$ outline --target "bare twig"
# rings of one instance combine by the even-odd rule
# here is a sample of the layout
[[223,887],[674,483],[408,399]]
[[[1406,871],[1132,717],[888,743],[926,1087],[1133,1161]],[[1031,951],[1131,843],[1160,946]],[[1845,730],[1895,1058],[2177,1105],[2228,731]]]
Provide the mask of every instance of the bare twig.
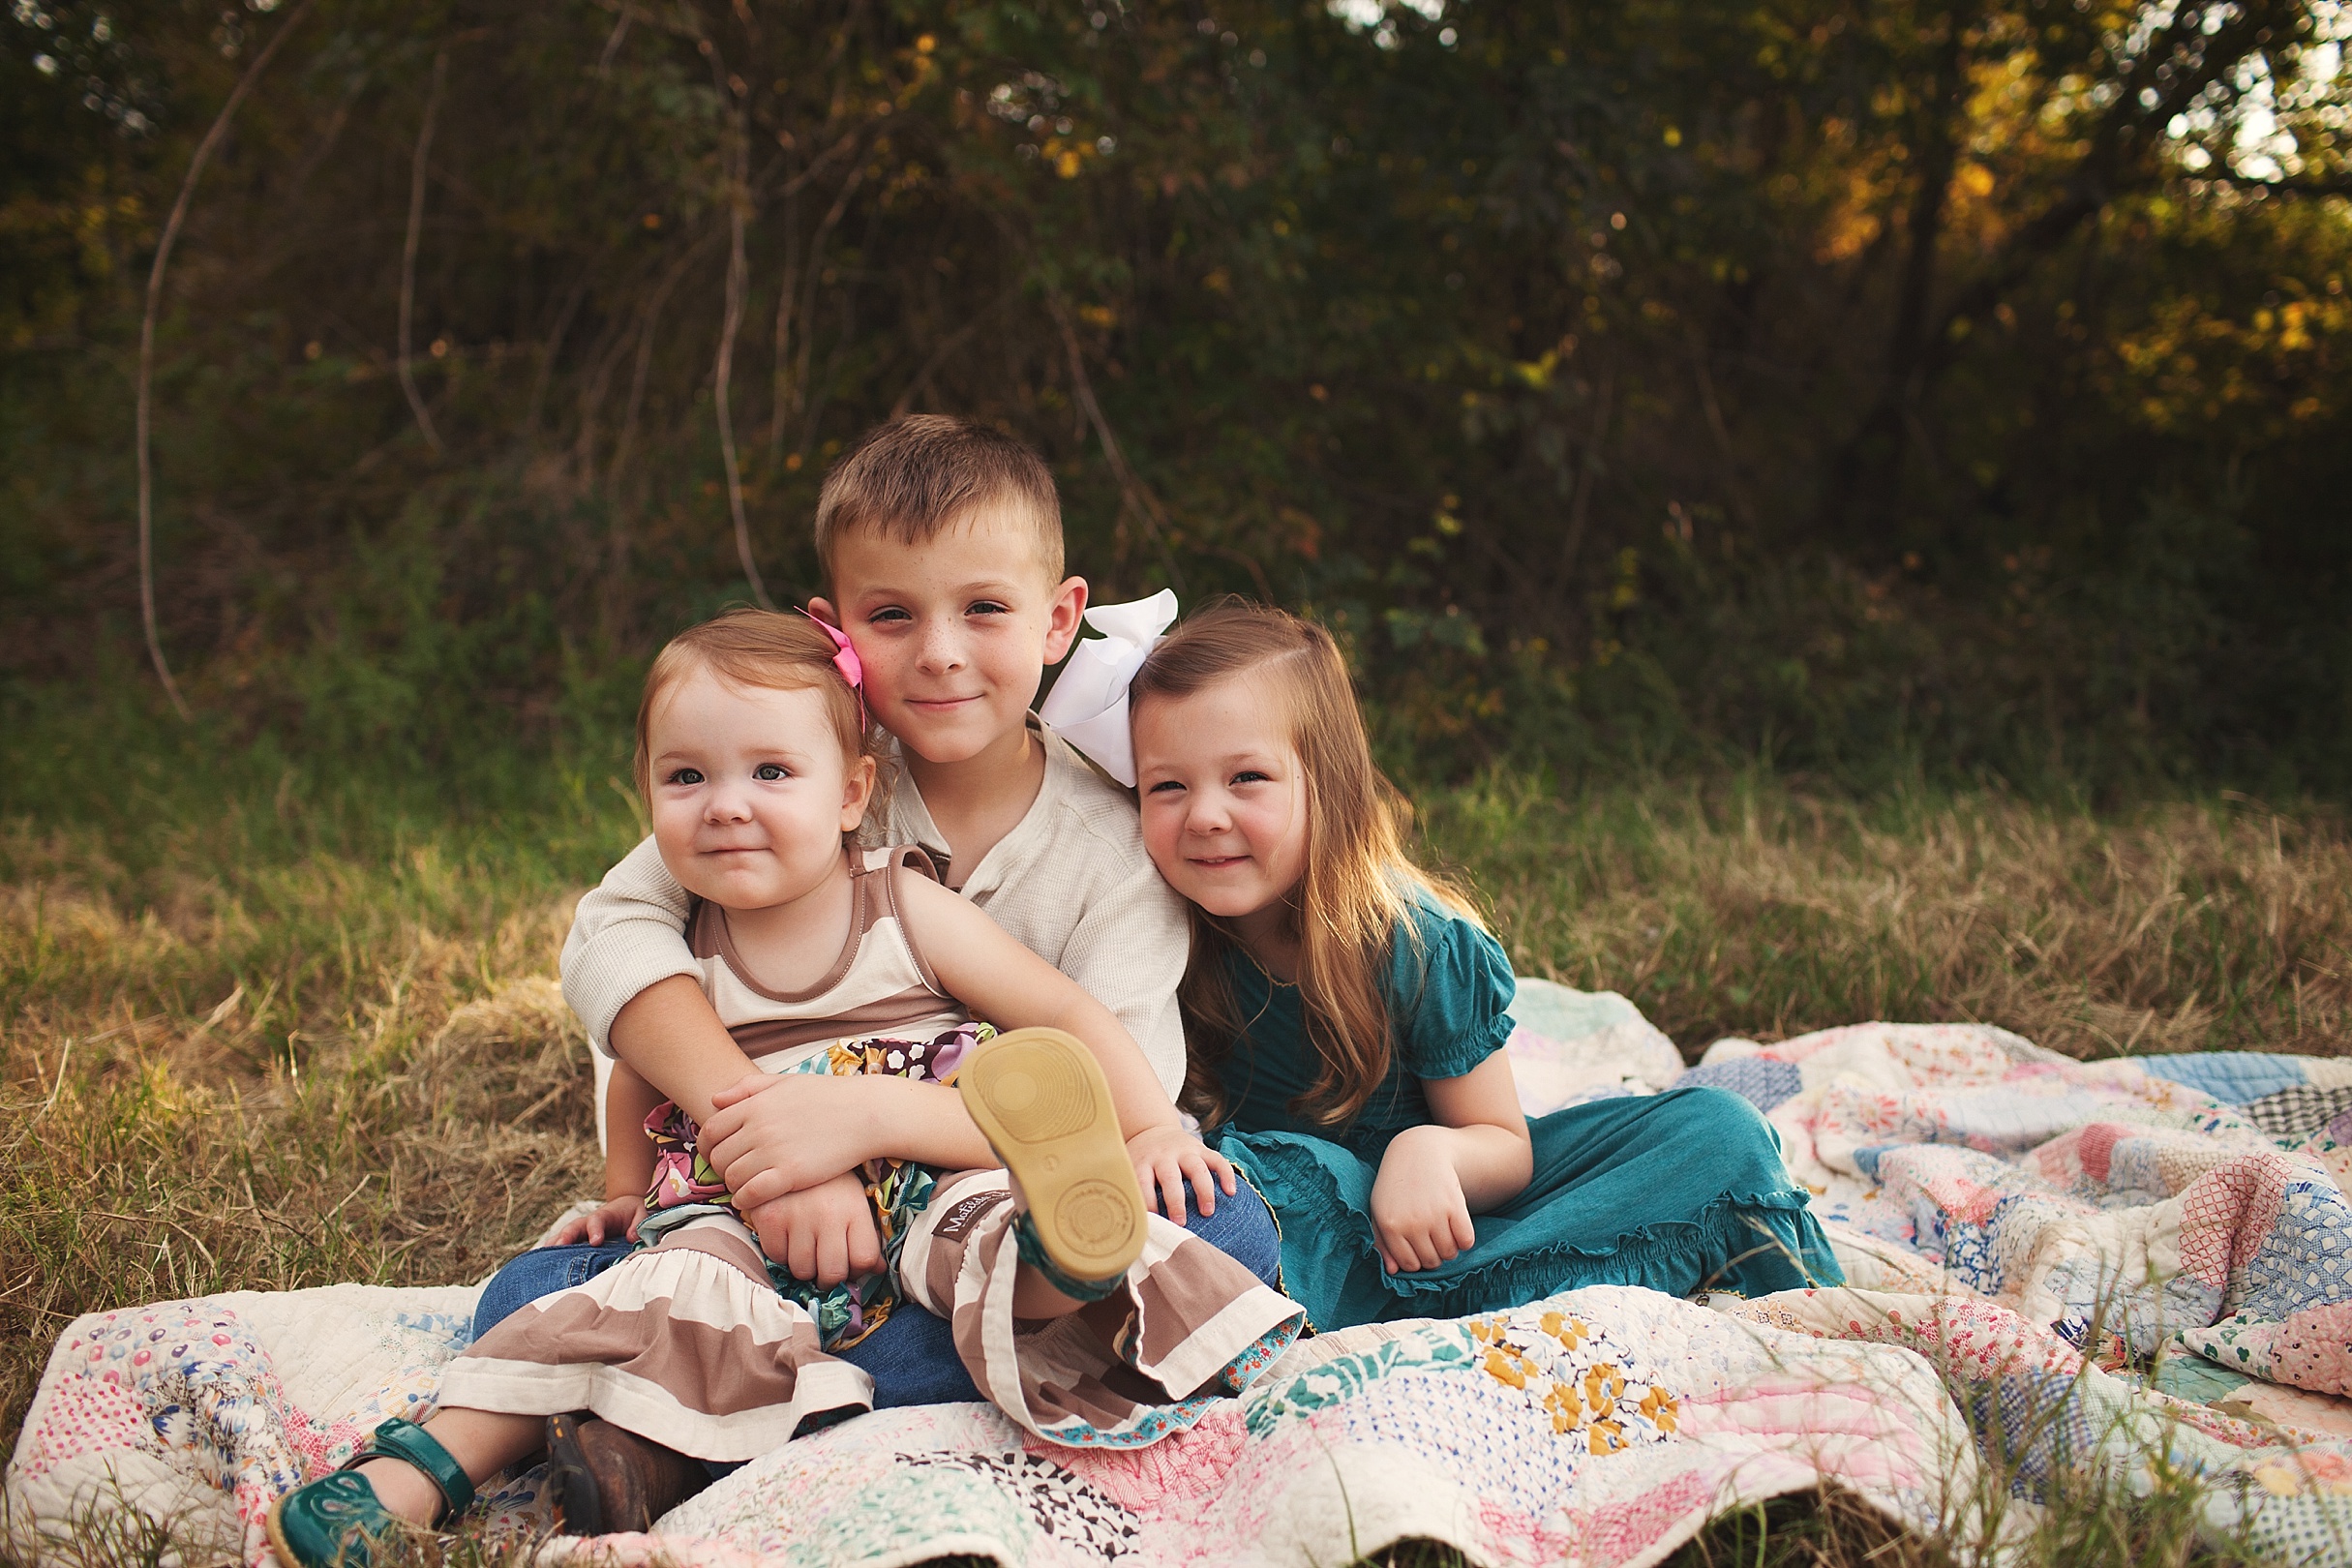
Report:
[[634,7],[624,4],[618,8],[618,19],[602,49],[596,69],[600,75],[609,74],[611,64],[635,16]]
[[445,83],[447,52],[445,47],[437,53],[420,129],[412,159],[410,193],[403,253],[398,317],[397,375],[405,396],[426,438],[437,454],[445,450],[413,377],[411,335],[415,265],[419,245],[429,155]]
[[1165,534],[1169,518],[1156,497],[1130,467],[1094,393],[1076,330],[1066,303],[1057,290],[1047,292],[1047,305],[1063,339],[1076,402],[1095,433],[1127,506],[1133,511],[1163,558],[1169,555]]
[[1016,298],[1016,287],[1007,289],[988,305],[970,316],[962,325],[940,341],[910,378],[894,403],[888,417],[893,421],[908,412],[915,395],[929,382],[931,377],[948,358],[969,342],[987,321]]
[[714,374],[714,401],[725,477],[739,560],[756,601],[763,609],[774,609],[753,555],[732,417],[730,395],[733,355],[744,307],[747,273],[745,234],[749,196],[745,176],[749,134],[739,118],[730,198],[731,252],[726,279],[724,317]]
[[[795,409],[791,370],[792,328],[799,298],[801,261],[797,226],[798,193],[839,155],[858,148],[865,132],[859,127],[853,129],[786,180],[777,193],[784,204],[784,237],[785,264],[778,289],[773,344],[772,390],[769,440],[771,461],[782,459],[786,422]],[[819,251],[825,231],[837,221],[859,175],[856,171],[820,230]],[[810,269],[815,270],[815,251],[811,251]]]
[[190,206],[198,178],[226,134],[229,122],[284,42],[307,14],[315,0],[302,0],[252,61],[193,157],[157,249],[148,282],[142,324],[136,402],[136,448],[137,490],[138,565],[143,628],[152,662],[176,711],[185,720],[192,716],[171,674],[161,646],[155,605],[152,531],[151,404],[156,330],[167,262]]
[[[822,256],[832,230],[837,226],[865,173],[864,163],[853,167],[811,240],[804,267],[805,280],[797,311],[804,322],[792,382],[788,389],[793,409],[797,413],[806,408],[806,392],[813,350],[816,293],[823,281]],[[778,331],[779,349],[783,347],[784,331]],[[807,434],[804,430],[801,444],[805,445]]]
[[1727,489],[1735,517],[1742,527],[1753,530],[1757,519],[1740,473],[1738,461],[1707,362],[1707,346],[1697,324],[1686,319],[1686,334],[1704,412],[1723,460]]
[[1555,588],[1552,597],[1554,602],[1564,602],[1573,578],[1576,561],[1588,524],[1590,505],[1602,460],[1600,454],[1606,436],[1613,403],[1614,366],[1601,372],[1596,395],[1592,432],[1573,489],[1568,522],[1563,535]]
[[618,483],[631,454],[648,377],[659,317],[671,293],[718,231],[711,229],[693,241],[671,264],[643,307],[631,390],[604,485],[608,495],[617,496]]

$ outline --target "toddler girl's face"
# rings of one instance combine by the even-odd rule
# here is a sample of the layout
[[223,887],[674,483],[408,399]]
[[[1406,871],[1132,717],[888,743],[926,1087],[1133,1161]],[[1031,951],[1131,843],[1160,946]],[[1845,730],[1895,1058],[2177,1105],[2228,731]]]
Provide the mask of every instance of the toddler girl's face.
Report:
[[1303,875],[1308,834],[1305,780],[1282,704],[1259,684],[1232,678],[1184,697],[1154,696],[1137,705],[1131,716],[1143,833],[1148,853],[1163,877],[1178,892],[1213,915],[1241,921],[1247,935],[1250,916],[1273,916]]
[[728,909],[762,909],[792,901],[820,886],[842,862],[842,833],[859,823],[874,780],[872,763],[861,758],[852,769],[829,720],[821,690],[740,688],[704,669],[679,678],[659,700],[648,721],[650,812],[657,848],[668,870],[689,891]]

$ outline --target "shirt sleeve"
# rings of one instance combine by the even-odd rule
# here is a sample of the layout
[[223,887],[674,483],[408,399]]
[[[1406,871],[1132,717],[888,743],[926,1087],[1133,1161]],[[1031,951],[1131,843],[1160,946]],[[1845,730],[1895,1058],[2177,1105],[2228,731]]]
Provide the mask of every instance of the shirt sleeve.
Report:
[[1459,1077],[1469,1072],[1505,1044],[1515,1025],[1509,1010],[1517,986],[1509,961],[1497,940],[1471,920],[1423,909],[1415,920],[1423,941],[1418,952],[1407,934],[1400,933],[1390,1003],[1400,1060],[1406,1070],[1423,1079]]
[[653,839],[648,837],[607,873],[600,886],[582,896],[562,950],[560,965],[563,995],[583,1023],[596,1052],[610,1057],[609,1030],[618,1011],[641,992],[674,975],[702,976],[684,937],[689,896],[663,864]]
[[1184,903],[1147,861],[1140,870],[1095,900],[1066,942],[1056,966],[1117,1017],[1136,1041],[1172,1101],[1180,1096],[1186,1073],[1186,1046],[1176,992],[1190,953],[1190,923]]

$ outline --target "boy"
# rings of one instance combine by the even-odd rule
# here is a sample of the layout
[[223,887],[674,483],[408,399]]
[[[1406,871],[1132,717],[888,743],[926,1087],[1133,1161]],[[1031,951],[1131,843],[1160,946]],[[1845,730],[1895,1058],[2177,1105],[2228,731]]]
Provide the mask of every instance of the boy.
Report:
[[[926,414],[873,430],[829,472],[816,513],[816,541],[830,593],[809,609],[847,634],[862,664],[872,715],[897,741],[898,772],[878,840],[923,846],[948,883],[1111,1010],[1135,1039],[1171,1098],[1181,1090],[1186,1058],[1174,990],[1187,962],[1188,915],[1145,857],[1132,798],[1101,778],[1027,710],[1047,666],[1069,652],[1087,600],[1085,580],[1065,575],[1058,498],[1042,462],[1018,440],[973,422]],[[625,1059],[649,1080],[689,1053],[734,1050],[696,979],[697,965],[683,938],[686,901],[648,839],[582,900],[562,959],[564,991],[600,1051]],[[795,1167],[796,1085],[771,1079],[736,1095],[702,1130],[743,1212],[774,1255],[812,1263],[821,1283],[833,1283],[879,1258],[869,1218],[810,1237],[782,1196],[837,1173]],[[876,1406],[979,1398],[943,1319],[903,1312],[841,1356],[874,1374]],[[574,1231],[592,1245],[545,1248],[513,1260],[484,1292],[477,1335],[526,1302],[588,1278],[628,1251],[601,1234],[622,1212],[611,1205]],[[1189,1227],[1273,1282],[1278,1244],[1270,1212],[1247,1187],[1206,1214],[1181,1214]],[[643,1137],[624,1105],[616,1104],[606,1135]]]

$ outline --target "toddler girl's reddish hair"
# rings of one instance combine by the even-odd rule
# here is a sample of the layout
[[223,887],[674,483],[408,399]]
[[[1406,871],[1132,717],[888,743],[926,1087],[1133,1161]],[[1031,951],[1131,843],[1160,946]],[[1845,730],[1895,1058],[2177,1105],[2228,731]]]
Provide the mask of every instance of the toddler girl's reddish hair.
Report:
[[649,799],[649,733],[652,714],[661,697],[683,678],[704,670],[739,688],[784,690],[817,689],[824,694],[826,711],[848,766],[877,750],[877,738],[863,728],[860,702],[835,666],[836,646],[822,627],[805,616],[738,606],[675,637],[655,658],[648,674],[636,722],[635,781],[642,798]]

